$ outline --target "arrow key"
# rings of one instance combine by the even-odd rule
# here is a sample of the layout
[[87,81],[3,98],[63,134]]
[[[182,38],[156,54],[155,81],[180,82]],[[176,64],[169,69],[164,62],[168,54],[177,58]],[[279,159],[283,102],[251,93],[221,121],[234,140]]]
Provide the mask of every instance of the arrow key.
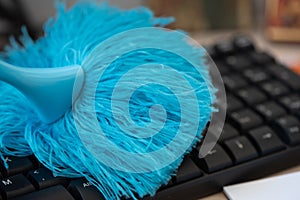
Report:
[[208,153],[204,158],[200,158],[198,154],[196,156],[195,161],[198,166],[202,169],[208,173],[211,173],[228,167],[232,165],[232,161],[230,157],[229,156],[219,144],[216,144],[213,149],[209,152]]
[[289,144],[290,145],[296,145],[300,143],[300,121],[295,117],[291,115],[287,115],[277,119],[273,122],[274,129],[281,138],[282,136],[283,141]]
[[233,158],[233,159],[236,164],[244,162],[255,158],[258,157],[258,154],[256,150],[249,140],[244,136],[240,136],[226,141],[224,143],[225,147],[228,149],[230,154]]
[[283,147],[285,147],[283,143],[278,136],[274,133],[272,129],[267,126],[263,126],[249,131],[249,135],[250,137],[254,142],[259,151],[262,155],[265,155],[273,152],[278,151],[285,148]]

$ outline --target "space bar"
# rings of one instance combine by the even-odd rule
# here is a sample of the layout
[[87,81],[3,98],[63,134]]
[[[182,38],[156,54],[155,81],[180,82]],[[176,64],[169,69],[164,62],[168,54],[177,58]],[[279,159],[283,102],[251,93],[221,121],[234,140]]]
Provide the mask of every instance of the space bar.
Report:
[[74,199],[71,195],[63,186],[60,185],[45,189],[35,192],[31,193],[21,196],[17,197],[11,200],[55,200],[74,200]]

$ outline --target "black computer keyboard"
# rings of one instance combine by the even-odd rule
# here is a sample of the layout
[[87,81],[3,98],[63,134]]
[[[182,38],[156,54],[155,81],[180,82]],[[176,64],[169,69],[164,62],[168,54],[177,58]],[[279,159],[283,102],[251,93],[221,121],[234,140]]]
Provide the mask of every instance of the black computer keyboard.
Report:
[[[205,158],[199,158],[197,152],[201,144],[186,157],[177,174],[169,183],[161,188],[154,197],[147,197],[143,199],[197,199],[221,191],[223,186],[259,178],[299,164],[300,146],[300,77],[277,62],[275,58],[263,51],[256,49],[251,39],[244,36],[237,36],[212,46],[207,49],[219,69],[225,85],[227,96],[227,116],[223,131],[216,145]],[[103,200],[102,196],[97,189],[84,179],[78,179],[74,180],[62,177],[53,177],[52,173],[41,165],[33,156],[22,158],[18,158],[7,156],[6,160],[9,166],[7,171],[2,162],[0,166],[2,179],[0,183],[1,199],[36,200]]]

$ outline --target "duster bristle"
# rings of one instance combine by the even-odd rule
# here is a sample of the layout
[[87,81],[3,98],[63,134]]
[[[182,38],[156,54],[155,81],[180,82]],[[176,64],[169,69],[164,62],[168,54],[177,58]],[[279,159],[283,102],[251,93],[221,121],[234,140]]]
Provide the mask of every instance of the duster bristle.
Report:
[[[0,137],[1,151],[3,155],[26,156],[34,153],[40,162],[52,171],[56,176],[77,177],[84,177],[96,186],[106,199],[119,199],[124,196],[133,198],[142,197],[148,194],[153,195],[160,186],[168,182],[182,161],[184,154],[178,156],[176,150],[187,144],[186,153],[201,139],[201,133],[210,119],[214,97],[213,91],[207,67],[204,63],[204,50],[189,44],[183,34],[178,34],[161,29],[157,32],[160,36],[138,34],[120,41],[121,36],[111,39],[111,37],[128,30],[143,28],[151,32],[147,27],[164,26],[172,22],[173,18],[155,18],[150,10],[142,7],[131,10],[122,10],[112,7],[107,4],[98,4],[94,2],[76,3],[69,11],[62,2],[57,5],[58,13],[56,17],[48,20],[44,28],[44,36],[36,41],[32,40],[24,27],[20,45],[12,39],[11,44],[2,55],[3,60],[17,66],[37,68],[59,67],[77,64],[82,66],[86,75],[85,83],[80,97],[61,119],[51,124],[46,124],[41,121],[24,96],[14,88],[4,83],[0,82]],[[140,155],[157,151],[170,143],[177,134],[181,137],[179,141],[174,142],[173,148],[165,151],[160,160],[147,157],[141,162],[133,157],[129,160],[113,151],[111,143],[126,151]],[[144,81],[146,76],[149,83],[142,85],[135,90],[130,98],[128,109],[131,118],[126,118],[126,111],[121,107],[113,109],[112,100],[121,102],[136,87],[135,83]],[[137,66],[141,66],[132,81],[123,80],[123,89],[115,95],[114,91],[118,83],[124,74],[128,73]],[[192,92],[197,99],[196,104],[201,114],[195,122],[195,114],[200,114],[188,106],[181,107],[181,103],[188,105],[194,100],[189,97]],[[165,109],[166,120],[163,127],[159,129],[160,116],[156,112],[161,107],[152,107],[159,104]],[[127,134],[121,127],[122,123],[125,128],[138,134],[142,133],[149,136],[153,132],[158,132],[150,137],[136,137]],[[106,135],[99,135],[94,125],[90,120],[95,111],[98,125]],[[182,81],[171,75],[172,71],[169,67],[177,71],[190,86],[184,86]],[[160,49],[149,48],[154,40],[161,41]],[[162,166],[163,161],[171,158],[177,158],[168,165]],[[137,49],[119,56],[121,52],[127,51],[133,46]],[[175,93],[172,89],[182,90],[181,94]],[[181,54],[187,55],[188,59],[178,56]],[[153,72],[155,76],[149,77],[149,71]],[[163,85],[154,82],[158,80],[162,80]],[[192,128],[194,124],[198,125],[196,131]],[[95,84],[95,95],[91,86]],[[164,49],[174,49],[173,53]],[[88,142],[94,149],[89,149]],[[103,72],[99,78],[99,70]],[[104,155],[98,159],[97,155]],[[184,102],[179,101],[184,98]],[[185,117],[181,116],[186,113]]]

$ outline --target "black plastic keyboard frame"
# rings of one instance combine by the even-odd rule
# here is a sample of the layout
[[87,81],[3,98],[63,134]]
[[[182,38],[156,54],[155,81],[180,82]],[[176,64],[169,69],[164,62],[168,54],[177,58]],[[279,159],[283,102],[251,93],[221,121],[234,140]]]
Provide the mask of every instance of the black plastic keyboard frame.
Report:
[[[261,155],[257,158],[243,163],[233,165],[233,166],[211,173],[207,173],[202,169],[203,176],[183,183],[173,185],[162,189],[153,197],[147,197],[142,199],[149,200],[170,200],[187,199],[192,200],[201,198],[222,191],[224,186],[262,178],[300,164],[300,160],[296,157],[300,155],[300,144],[293,146],[284,143],[285,148],[279,151],[266,155]],[[257,51],[251,41],[248,46],[243,49],[236,49],[244,53]],[[225,47],[224,57],[234,53],[233,51],[228,51]],[[210,54],[218,60],[219,58],[215,51],[211,51]],[[284,68],[284,66],[274,60],[275,63]],[[234,43],[234,37],[233,40],[224,41]],[[216,45],[215,48],[207,48],[210,50],[216,50]],[[232,72],[239,72],[239,70],[235,70]],[[248,37],[241,36],[241,38],[246,38]],[[300,92],[294,90],[294,93]],[[191,153],[195,155],[195,151]]]

